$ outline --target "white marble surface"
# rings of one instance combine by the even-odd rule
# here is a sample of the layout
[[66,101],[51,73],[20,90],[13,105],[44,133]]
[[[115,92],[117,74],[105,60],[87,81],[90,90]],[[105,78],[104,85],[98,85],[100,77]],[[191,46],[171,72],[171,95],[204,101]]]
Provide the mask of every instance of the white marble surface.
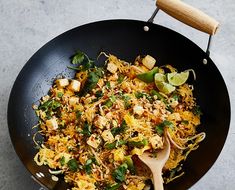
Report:
[[[0,172],[0,189],[7,190],[14,190],[19,189],[32,190],[41,188],[30,179],[30,176],[17,157],[11,144],[8,132],[6,116],[8,98],[10,90],[17,75],[30,56],[44,44],[59,34],[76,26],[99,20],[121,18],[144,20],[148,19],[155,7],[155,0],[149,0],[67,0],[0,0]],[[191,190],[231,190],[235,189],[234,181],[235,177],[235,126],[234,121],[235,91],[234,87],[235,79],[235,0],[184,0],[187,2],[203,10],[220,21],[221,27],[218,33],[214,38],[211,53],[212,58],[221,72],[227,84],[231,100],[232,112],[232,116],[231,125],[227,141],[221,154],[215,164],[210,170]],[[196,31],[170,18],[161,12],[157,17],[156,22],[172,28],[190,38],[205,49],[207,41],[207,35]]]

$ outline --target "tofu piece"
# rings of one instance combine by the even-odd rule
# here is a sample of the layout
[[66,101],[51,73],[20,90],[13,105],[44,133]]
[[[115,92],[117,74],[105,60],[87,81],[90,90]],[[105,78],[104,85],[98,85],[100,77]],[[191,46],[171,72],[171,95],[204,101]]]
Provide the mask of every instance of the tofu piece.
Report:
[[109,142],[113,142],[114,141],[114,137],[111,132],[110,130],[104,130],[101,135],[104,141]]
[[52,118],[46,121],[46,125],[49,130],[54,130],[58,129],[58,124],[56,118]]
[[74,106],[78,104],[79,102],[79,98],[77,97],[73,96],[69,98],[69,104],[72,106]]
[[143,65],[149,69],[150,70],[153,68],[156,62],[156,61],[152,56],[148,55],[146,56],[142,59],[142,61]]
[[94,125],[98,128],[102,129],[107,125],[108,119],[106,117],[102,116],[97,116],[94,121]]
[[57,79],[56,82],[57,87],[59,88],[63,88],[69,85],[69,80],[67,79]]
[[152,137],[149,139],[149,141],[153,149],[156,149],[163,148],[163,142],[162,138],[158,135],[156,135]]
[[135,105],[133,108],[134,115],[135,114],[139,115],[139,116],[143,114],[144,110],[142,106],[138,105]]
[[117,70],[118,68],[114,63],[110,62],[109,62],[107,66],[107,70],[112,73],[114,74]]
[[98,149],[98,147],[101,142],[101,140],[94,134],[92,134],[87,141],[87,144],[92,147],[96,149],[97,147]]
[[69,86],[69,89],[75,92],[79,92],[80,91],[80,87],[81,85],[80,81],[76,80],[72,80]]

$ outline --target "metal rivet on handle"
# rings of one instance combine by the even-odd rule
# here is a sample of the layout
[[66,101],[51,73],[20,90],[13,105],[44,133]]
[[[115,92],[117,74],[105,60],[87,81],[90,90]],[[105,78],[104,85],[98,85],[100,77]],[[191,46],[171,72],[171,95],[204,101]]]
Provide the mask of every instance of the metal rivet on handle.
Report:
[[207,59],[204,58],[203,60],[203,64],[206,65],[207,63]]
[[143,28],[145,32],[148,32],[149,31],[149,27],[148,26],[144,26],[144,28]]

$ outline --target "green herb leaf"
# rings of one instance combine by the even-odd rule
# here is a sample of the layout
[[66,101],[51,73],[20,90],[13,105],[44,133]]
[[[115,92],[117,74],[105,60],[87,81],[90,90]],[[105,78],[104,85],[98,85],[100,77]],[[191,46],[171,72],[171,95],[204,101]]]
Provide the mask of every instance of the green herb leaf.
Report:
[[155,131],[161,136],[164,132],[164,127],[168,126],[169,128],[173,129],[174,127],[173,123],[167,120],[164,121],[158,125],[156,126]]
[[90,126],[86,121],[84,124],[84,126],[82,132],[82,134],[88,137],[91,136],[92,132],[91,128],[91,124]]
[[106,186],[104,190],[118,190],[121,186],[121,184],[119,183],[115,183],[117,184],[109,185],[107,187]]
[[127,143],[127,142],[123,140],[119,140],[112,143],[109,143],[105,144],[105,148],[110,150],[118,147],[123,145]]
[[87,80],[86,81],[83,88],[79,94],[81,95],[79,96],[83,96],[89,92],[94,88],[96,87],[99,80],[102,76],[103,75],[102,70],[101,68],[97,68],[93,71],[88,72]]
[[111,86],[109,80],[106,84],[107,88],[110,89],[111,89]]
[[202,112],[199,106],[197,105],[198,106],[194,106],[192,110],[193,114],[197,116],[201,116],[202,114]]
[[100,90],[96,92],[95,95],[97,99],[98,99],[102,98],[104,94],[103,94],[102,90]]
[[79,119],[81,118],[82,112],[81,111],[77,111],[76,114],[76,118]]
[[130,98],[131,99],[129,96],[125,95],[123,95],[122,98],[124,101],[124,103],[125,109],[129,109],[131,106]]
[[76,159],[73,159],[69,160],[69,162],[67,164],[70,170],[74,172],[76,172],[78,168],[78,164]]
[[152,97],[149,95],[145,93],[140,92],[136,92],[135,95],[137,99],[143,98],[145,95],[146,99],[148,99],[150,101],[152,101]]
[[121,84],[123,81],[125,77],[125,76],[121,74],[119,75],[117,80],[118,84]]
[[48,112],[50,110],[54,110],[60,107],[62,105],[60,103],[54,100],[49,100],[43,103],[43,104],[38,107],[38,109],[42,110],[46,112]]
[[114,102],[116,101],[116,97],[113,95],[112,94],[108,100],[104,102],[104,105],[109,108],[111,108],[112,107]]
[[51,108],[52,106],[52,110],[54,110],[60,107],[62,105],[60,103],[56,101],[52,101]]
[[79,51],[72,57],[72,64],[81,64],[85,58],[85,54],[83,52]]
[[114,171],[112,174],[113,177],[115,181],[119,182],[123,182],[125,179],[125,177],[127,170],[128,167],[126,163],[124,163],[121,165],[116,169]]
[[92,159],[88,159],[85,164],[84,168],[87,174],[91,174],[92,166],[92,162],[93,164]]
[[104,102],[104,104],[107,108],[111,108],[113,106],[113,102],[109,99],[108,100]]
[[60,160],[61,167],[62,166],[66,165],[65,164],[65,157],[63,155]]
[[119,134],[124,133],[127,128],[127,124],[126,124],[125,120],[123,120],[121,126],[119,127],[115,127],[111,129],[111,132],[114,137]]
[[180,97],[179,96],[178,94],[174,93],[173,93],[171,97],[176,101],[178,101]]

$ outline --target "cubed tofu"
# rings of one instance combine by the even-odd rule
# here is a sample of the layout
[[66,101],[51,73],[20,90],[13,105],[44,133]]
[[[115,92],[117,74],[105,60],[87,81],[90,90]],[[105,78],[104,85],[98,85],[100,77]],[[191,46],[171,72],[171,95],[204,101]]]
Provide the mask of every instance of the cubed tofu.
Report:
[[107,66],[107,70],[112,73],[114,74],[117,70],[118,68],[114,63],[110,62],[109,62]]
[[114,141],[114,137],[111,132],[110,130],[104,130],[101,135],[104,141],[109,142],[113,142]]
[[133,108],[134,115],[135,114],[139,115],[139,116],[143,114],[144,110],[142,106],[138,105],[135,105]]
[[98,149],[98,147],[101,142],[99,138],[94,134],[92,134],[87,141],[87,144],[96,149],[97,147]]
[[153,149],[156,149],[163,148],[163,142],[162,138],[158,135],[156,135],[152,137],[149,139],[149,141]]
[[49,130],[56,130],[58,128],[58,124],[56,118],[52,118],[46,121],[46,125]]
[[102,116],[97,116],[94,120],[94,125],[98,128],[103,129],[106,125],[108,121],[108,119],[106,117]]
[[59,88],[63,88],[69,85],[69,80],[67,79],[57,79],[56,82],[57,87]]
[[81,85],[80,81],[76,80],[72,80],[69,86],[69,89],[75,92],[79,92],[80,91],[80,87]]
[[74,106],[78,104],[79,102],[79,98],[77,97],[73,96],[69,98],[69,104],[72,106]]
[[149,69],[150,70],[153,68],[156,62],[156,61],[152,56],[148,55],[146,56],[142,59],[142,61],[143,65]]

